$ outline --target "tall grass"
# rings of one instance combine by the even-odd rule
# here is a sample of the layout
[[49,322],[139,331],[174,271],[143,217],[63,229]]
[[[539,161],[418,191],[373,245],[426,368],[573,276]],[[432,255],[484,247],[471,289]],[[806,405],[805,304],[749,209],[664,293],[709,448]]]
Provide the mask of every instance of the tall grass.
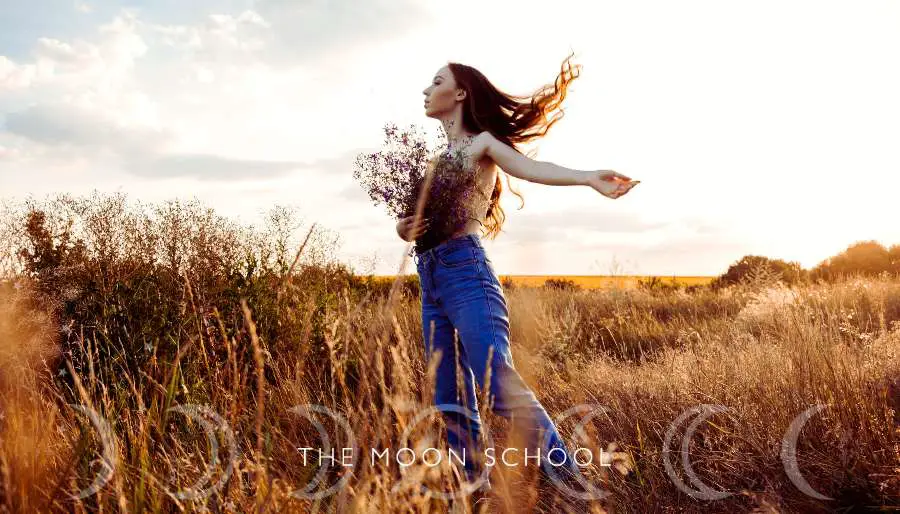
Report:
[[[405,467],[368,459],[370,449],[445,447],[441,420],[412,425],[432,400],[434,362],[425,362],[416,282],[394,291],[329,258],[337,239],[326,231],[300,222],[286,209],[274,209],[265,227],[240,227],[194,202],[143,206],[118,195],[63,198],[7,206],[1,226],[7,279],[0,288],[0,507],[7,512],[441,512],[465,506],[421,493],[420,483],[444,492],[459,488],[449,465]],[[518,288],[507,290],[515,364],[552,416],[579,404],[601,404],[608,410],[586,425],[586,446],[609,449],[612,442],[631,462],[627,474],[596,465],[586,471],[612,493],[594,506],[597,512],[820,512],[900,504],[900,282],[872,279],[786,288],[774,282],[695,290],[585,290]],[[707,485],[733,494],[718,500],[695,499],[680,489],[666,471],[663,442],[673,420],[699,403],[725,407],[699,426],[687,445],[694,470]],[[323,485],[344,484],[318,500],[295,497],[321,469],[313,458],[304,465],[299,447],[325,447],[314,424],[295,406],[327,407],[350,427],[326,416],[317,416],[335,449],[355,445],[362,450],[355,467],[324,466]],[[557,511],[565,503],[525,472],[497,467],[491,512]],[[802,429],[797,449],[800,470],[815,490],[834,499],[820,501],[798,490],[779,457],[784,433],[799,413],[816,404],[828,405]],[[506,443],[506,420],[486,411],[485,422],[500,449]],[[211,440],[204,431],[206,417],[192,418],[188,405],[221,416]],[[106,447],[90,416],[76,405],[95,410],[112,431]],[[200,499],[183,497],[208,472],[207,485],[222,484]],[[110,480],[82,499],[70,498],[109,468]],[[574,442],[574,417],[560,422],[562,433]],[[229,455],[229,434],[237,442],[234,462]],[[210,467],[211,452],[221,460]]]

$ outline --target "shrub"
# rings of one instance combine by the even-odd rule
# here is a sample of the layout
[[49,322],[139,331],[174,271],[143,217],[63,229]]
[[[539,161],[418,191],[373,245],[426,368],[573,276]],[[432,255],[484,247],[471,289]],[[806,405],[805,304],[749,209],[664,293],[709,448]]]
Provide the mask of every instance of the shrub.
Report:
[[557,278],[551,278],[545,280],[543,287],[548,289],[564,291],[576,291],[582,289],[573,279]]
[[657,276],[651,276],[644,279],[638,279],[637,286],[639,289],[651,292],[668,292],[677,291],[681,289],[683,285],[676,281],[670,282],[666,282]]
[[861,241],[850,246],[842,252],[824,261],[811,270],[812,279],[821,279],[831,282],[841,278],[857,276],[875,277],[883,273],[894,275],[900,273],[900,245],[894,245],[888,248],[875,241]]
[[796,262],[788,262],[763,256],[747,255],[731,265],[725,273],[714,279],[711,285],[715,288],[738,284],[749,284],[764,285],[780,281],[788,285],[794,285],[806,280],[808,273]]
[[[111,375],[102,377],[107,384],[119,383],[122,374],[109,364],[115,362],[124,372],[135,373],[147,362],[175,356],[185,334],[196,334],[199,328],[222,337],[246,338],[240,302],[243,298],[252,309],[259,338],[272,345],[288,340],[303,322],[305,335],[315,343],[324,341],[324,315],[339,301],[341,292],[357,296],[365,292],[349,268],[328,258],[336,240],[325,230],[310,226],[302,243],[295,235],[300,225],[287,207],[273,207],[262,227],[240,226],[218,215],[198,202],[166,202],[151,206],[129,203],[124,194],[98,195],[78,198],[63,195],[41,202],[29,200],[18,210],[6,212],[5,227],[20,227],[3,234],[10,246],[4,249],[6,262],[13,262],[18,276],[33,285],[43,309],[68,329],[60,338],[61,349],[77,371],[86,370],[91,359]],[[231,329],[221,335],[214,316],[220,316]],[[62,361],[60,375],[67,375]]]

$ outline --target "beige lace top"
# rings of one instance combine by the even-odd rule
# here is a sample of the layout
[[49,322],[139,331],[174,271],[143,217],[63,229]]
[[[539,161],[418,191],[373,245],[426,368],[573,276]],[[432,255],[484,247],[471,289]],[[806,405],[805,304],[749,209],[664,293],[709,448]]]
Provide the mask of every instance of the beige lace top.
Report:
[[[482,226],[490,206],[493,185],[488,189],[478,183],[479,173],[483,168],[472,161],[462,148],[454,150],[445,150],[438,155],[430,171],[432,177],[430,187],[429,195],[426,199],[424,216],[431,221],[430,228],[416,240],[415,249],[417,253],[421,253],[441,243],[463,228],[469,220],[477,220]],[[421,193],[422,181],[416,187],[416,192]]]

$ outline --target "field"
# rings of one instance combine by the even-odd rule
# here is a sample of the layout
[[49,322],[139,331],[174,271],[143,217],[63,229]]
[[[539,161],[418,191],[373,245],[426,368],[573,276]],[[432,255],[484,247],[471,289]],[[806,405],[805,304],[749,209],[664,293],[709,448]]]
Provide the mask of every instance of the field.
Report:
[[[19,248],[20,268],[0,283],[0,512],[304,512],[399,513],[468,512],[466,502],[438,495],[460,491],[450,458],[433,467],[422,460],[410,464],[369,459],[371,449],[446,449],[446,426],[432,409],[434,361],[425,362],[419,299],[415,288],[387,289],[328,260],[315,234],[293,247],[272,236],[243,238],[204,213],[172,208],[160,222],[103,202],[79,219],[86,244],[75,243],[50,217],[27,212],[25,241],[10,236],[6,248]],[[791,287],[763,279],[730,287],[683,289],[510,287],[507,291],[514,365],[573,446],[588,448],[596,460],[583,471],[606,496],[591,502],[590,512],[805,512],[896,511],[900,506],[900,282],[895,278],[856,278]],[[535,468],[498,465],[491,470],[490,512],[561,512],[578,504],[551,484],[538,482]],[[508,421],[482,403],[482,421],[498,452],[518,440]],[[360,449],[349,466],[303,460],[300,448]],[[612,466],[601,465],[604,450]]]
[[[498,276],[503,281],[510,280],[515,286],[532,287],[542,287],[547,280],[571,280],[577,285],[584,289],[613,288],[636,288],[641,281],[649,281],[655,279],[665,284],[679,284],[684,286],[708,284],[714,277],[702,276],[657,276],[621,275],[614,276],[604,275],[502,275]],[[394,277],[381,275],[374,277],[379,280],[390,280]]]

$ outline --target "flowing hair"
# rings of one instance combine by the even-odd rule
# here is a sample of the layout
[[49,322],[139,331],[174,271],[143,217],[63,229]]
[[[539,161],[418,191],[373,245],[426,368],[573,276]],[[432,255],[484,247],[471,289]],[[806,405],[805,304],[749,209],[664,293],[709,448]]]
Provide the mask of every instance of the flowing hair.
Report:
[[[496,87],[478,70],[470,66],[450,61],[448,66],[458,87],[467,92],[463,105],[463,126],[473,133],[488,131],[499,140],[520,153],[519,145],[545,135],[552,126],[563,117],[564,111],[561,106],[570,83],[579,76],[581,65],[570,63],[574,54],[570,54],[563,62],[559,73],[554,83],[543,86],[530,95],[514,95],[502,92]],[[486,217],[485,236],[492,239],[498,235],[505,220],[505,214],[498,200],[503,190],[499,170]],[[520,210],[524,205],[524,199],[521,194],[513,189],[507,176],[507,186],[521,201]]]

